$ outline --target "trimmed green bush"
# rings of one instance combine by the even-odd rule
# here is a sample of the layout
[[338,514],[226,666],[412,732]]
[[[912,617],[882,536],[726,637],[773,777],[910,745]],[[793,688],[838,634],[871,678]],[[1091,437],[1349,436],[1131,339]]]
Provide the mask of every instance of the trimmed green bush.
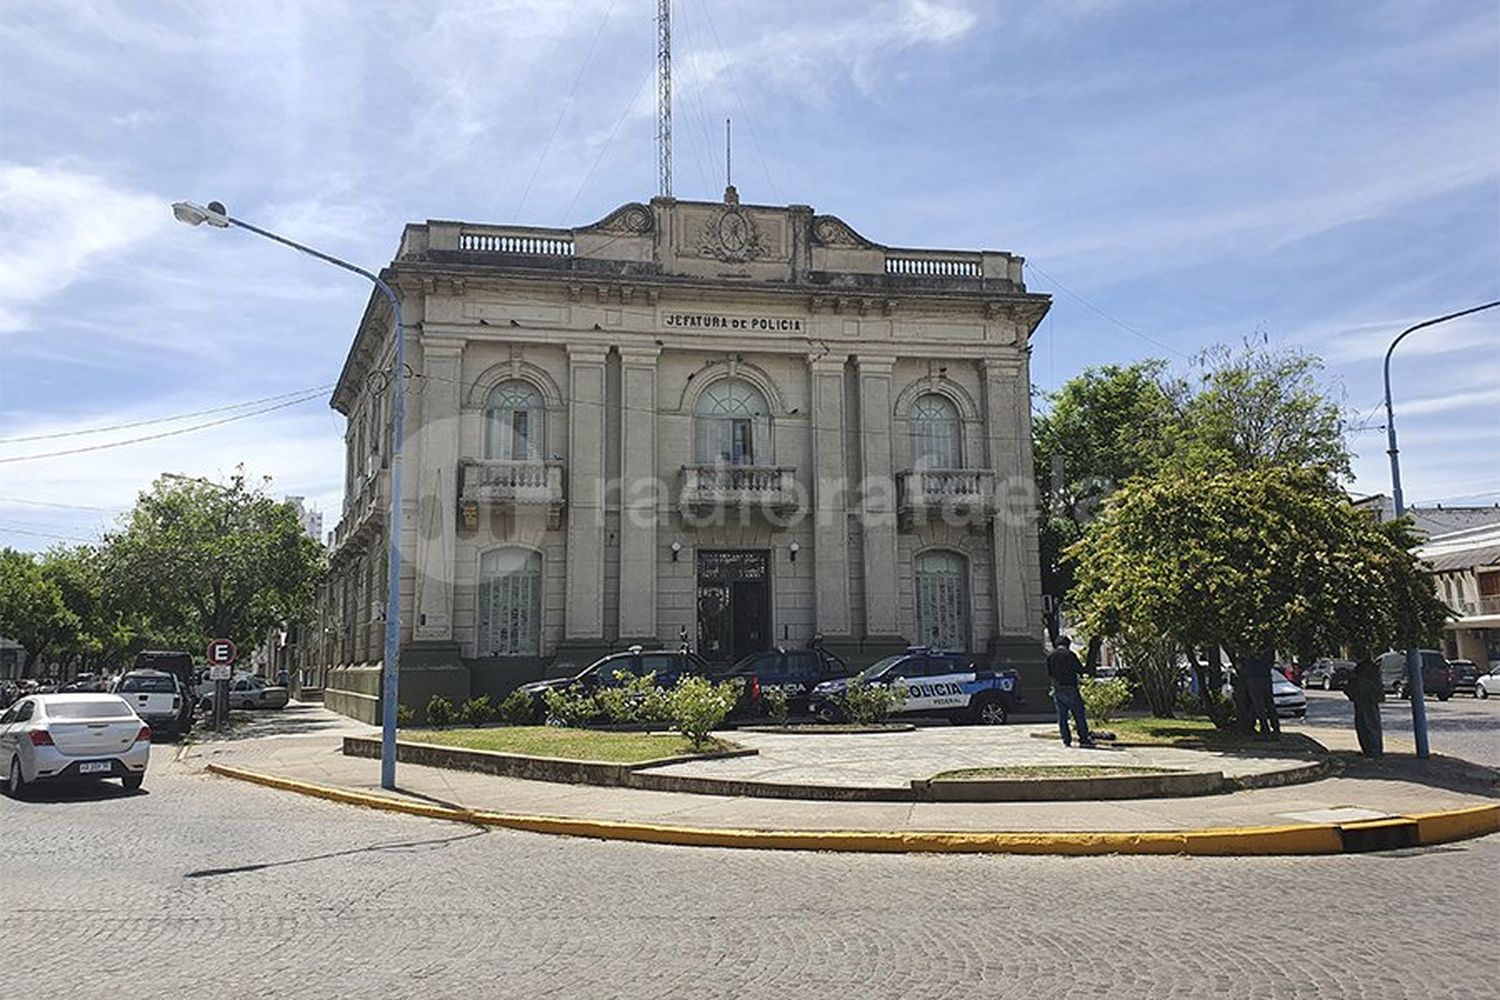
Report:
[[397,725],[402,728],[409,727],[413,725],[415,717],[413,709],[409,706],[404,704],[398,704],[397,711]]
[[546,724],[570,727],[583,726],[600,714],[600,710],[594,699],[581,691],[576,692],[570,689],[549,689],[544,692]]
[[903,685],[871,685],[856,678],[851,680],[839,699],[849,721],[859,725],[868,725],[882,723],[892,711],[905,701],[907,688]]
[[494,713],[493,706],[487,694],[467,699],[460,708],[458,714],[459,720],[468,726],[481,726],[492,720]]
[[524,692],[518,690],[512,692],[499,706],[499,716],[506,723],[515,726],[532,724],[536,719],[537,711],[532,697]]
[[1096,680],[1080,685],[1080,693],[1084,702],[1087,717],[1091,723],[1109,723],[1120,708],[1129,701],[1131,695],[1129,686],[1125,680],[1117,677],[1104,680]]
[[688,739],[695,749],[701,749],[710,742],[711,732],[722,724],[738,700],[738,689],[731,683],[715,684],[701,676],[684,676],[672,690],[668,699],[670,718],[674,729]]
[[785,725],[789,719],[790,699],[784,690],[778,687],[770,687],[762,690],[762,700],[769,718],[774,723],[778,725]]
[[440,727],[449,725],[454,721],[455,711],[453,703],[440,695],[433,695],[426,707],[427,722],[431,725]]
[[668,717],[668,693],[656,685],[654,672],[640,677],[624,671],[617,671],[614,675],[617,686],[599,688],[593,696],[601,713],[614,723],[654,723],[666,721]]

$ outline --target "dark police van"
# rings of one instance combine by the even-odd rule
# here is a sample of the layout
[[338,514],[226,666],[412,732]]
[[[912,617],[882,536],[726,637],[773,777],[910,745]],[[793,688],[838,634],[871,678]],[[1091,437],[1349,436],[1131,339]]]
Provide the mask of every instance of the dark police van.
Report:
[[738,717],[753,717],[765,714],[765,696],[768,692],[778,690],[787,695],[789,715],[807,714],[809,707],[809,698],[815,687],[822,682],[847,676],[849,672],[843,660],[820,648],[790,650],[779,647],[749,654],[731,667],[721,679],[736,682],[741,686],[740,698],[732,714]]
[[842,697],[852,681],[881,686],[899,685],[905,692],[904,700],[893,709],[891,715],[948,717],[954,721],[993,725],[1004,724],[1011,713],[1025,706],[1018,673],[1013,670],[989,670],[974,664],[966,654],[917,646],[876,662],[852,678],[826,681],[815,686],[810,699],[810,711],[821,718],[832,720],[844,717]]
[[615,687],[623,683],[615,674],[623,674],[636,677],[653,675],[654,687],[671,688],[685,675],[707,676],[712,672],[709,664],[695,653],[678,650],[648,650],[635,646],[624,652],[610,654],[596,661],[573,676],[541,680],[520,685],[517,689],[532,698],[536,719],[541,720],[546,716],[545,691],[576,689],[581,693],[590,694],[602,687]]

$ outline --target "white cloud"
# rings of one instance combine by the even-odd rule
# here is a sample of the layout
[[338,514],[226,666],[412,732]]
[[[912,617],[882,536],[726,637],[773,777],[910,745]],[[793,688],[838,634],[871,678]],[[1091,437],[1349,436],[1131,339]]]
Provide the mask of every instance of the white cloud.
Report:
[[29,328],[29,310],[86,276],[90,263],[149,238],[170,219],[162,209],[163,199],[115,187],[102,177],[55,167],[40,167],[0,163],[0,334]]

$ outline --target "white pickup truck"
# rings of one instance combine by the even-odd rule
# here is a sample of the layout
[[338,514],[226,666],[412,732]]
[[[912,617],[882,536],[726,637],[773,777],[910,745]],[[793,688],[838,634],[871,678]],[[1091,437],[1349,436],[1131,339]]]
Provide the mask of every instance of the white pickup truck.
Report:
[[166,672],[151,670],[133,670],[124,674],[116,684],[114,692],[131,706],[139,717],[156,732],[166,735],[179,736],[182,716],[183,694],[175,676]]

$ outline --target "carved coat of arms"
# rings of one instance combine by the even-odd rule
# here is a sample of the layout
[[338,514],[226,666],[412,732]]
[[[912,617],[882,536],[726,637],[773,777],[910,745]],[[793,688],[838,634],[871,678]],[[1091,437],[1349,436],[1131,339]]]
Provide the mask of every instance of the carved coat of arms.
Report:
[[728,263],[744,263],[763,256],[768,252],[761,233],[752,216],[732,202],[716,208],[706,221],[699,234],[698,249],[699,254]]

